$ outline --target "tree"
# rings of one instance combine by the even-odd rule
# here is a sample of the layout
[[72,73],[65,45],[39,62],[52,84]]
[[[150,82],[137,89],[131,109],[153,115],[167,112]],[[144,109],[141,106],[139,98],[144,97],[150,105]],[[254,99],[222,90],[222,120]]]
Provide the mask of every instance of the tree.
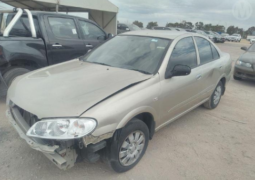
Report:
[[203,30],[204,28],[204,23],[202,22],[196,22],[195,24],[195,28],[198,30]]
[[158,23],[156,22],[149,22],[147,25],[147,29],[150,29],[155,26],[158,26]]
[[232,26],[229,26],[227,29],[227,33],[230,34],[232,34],[237,33],[242,35],[244,31],[243,32],[243,28],[236,27]]
[[184,25],[185,29],[193,29],[194,27],[193,23],[191,22],[187,22],[185,21]]
[[138,27],[143,28],[143,23],[136,20],[137,21],[135,21],[132,23],[138,26]]

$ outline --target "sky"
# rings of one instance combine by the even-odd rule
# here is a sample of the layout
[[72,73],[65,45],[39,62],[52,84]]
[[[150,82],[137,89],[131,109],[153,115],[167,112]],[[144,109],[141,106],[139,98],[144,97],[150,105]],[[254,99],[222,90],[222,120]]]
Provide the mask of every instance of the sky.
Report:
[[143,22],[145,27],[149,21],[157,21],[159,26],[165,26],[169,22],[173,23],[176,22],[181,22],[184,20],[194,23],[201,21],[207,24],[210,23],[214,25],[218,24],[223,25],[227,28],[227,27],[231,25],[238,26],[245,29],[245,30],[252,26],[255,26],[255,0],[109,0],[118,7],[119,7],[118,20],[123,23],[127,22],[131,23],[136,20]]
[[[119,22],[127,23],[131,23],[136,20],[143,22],[145,27],[149,21],[157,21],[159,26],[165,26],[169,22],[173,23],[177,22],[181,22],[185,20],[194,24],[200,21],[204,22],[205,25],[210,23],[214,25],[218,24],[227,27],[232,25],[237,26],[245,30],[252,26],[255,26],[255,0],[109,0],[119,8],[118,18]],[[0,3],[0,9],[8,7]]]

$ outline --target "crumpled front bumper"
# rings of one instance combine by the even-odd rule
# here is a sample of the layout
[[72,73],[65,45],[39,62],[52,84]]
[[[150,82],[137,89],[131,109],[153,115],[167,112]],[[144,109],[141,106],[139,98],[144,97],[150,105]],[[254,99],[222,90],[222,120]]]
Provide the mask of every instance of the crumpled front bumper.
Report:
[[[24,139],[30,147],[36,150],[40,151],[51,161],[57,166],[61,169],[65,170],[70,168],[73,167],[77,157],[76,151],[73,149],[68,149],[61,155],[56,151],[59,147],[58,145],[50,146],[44,143],[42,139],[37,138],[33,138],[33,139],[27,136],[26,137],[26,133],[29,128],[28,124],[26,122],[20,114],[18,110],[14,108],[6,110],[6,114],[10,122],[16,130],[22,139]],[[15,118],[16,119],[18,120],[16,122]]]

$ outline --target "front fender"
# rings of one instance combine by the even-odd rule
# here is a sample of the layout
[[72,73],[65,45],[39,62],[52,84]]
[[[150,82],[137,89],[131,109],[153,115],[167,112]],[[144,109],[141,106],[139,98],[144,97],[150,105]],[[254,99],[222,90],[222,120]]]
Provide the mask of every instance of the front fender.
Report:
[[143,106],[138,108],[137,108],[131,111],[121,120],[116,129],[118,129],[122,128],[131,120],[136,116],[142,113],[150,113],[153,117],[156,124],[157,120],[158,118],[159,120],[159,116],[155,109],[149,106]]

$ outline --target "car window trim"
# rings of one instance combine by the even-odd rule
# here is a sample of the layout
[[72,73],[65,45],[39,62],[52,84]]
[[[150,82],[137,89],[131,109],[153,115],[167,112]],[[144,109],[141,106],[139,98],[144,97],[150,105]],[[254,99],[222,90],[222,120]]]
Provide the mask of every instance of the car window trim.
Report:
[[[213,60],[217,60],[220,59],[220,56],[218,51],[213,45],[211,42],[210,45],[213,57]],[[214,47],[218,55],[219,58],[214,59],[213,50],[212,45]]]
[[196,45],[193,39],[193,36],[188,36],[184,37],[178,40],[178,41],[175,45],[172,51],[168,60],[168,61],[165,71],[165,75],[168,69],[168,65],[170,62],[171,56],[173,52],[173,51],[178,43],[182,40],[186,38],[192,38],[196,52],[197,62],[196,60],[197,64],[196,67],[191,68],[191,67],[189,68],[194,69],[198,67],[198,56],[196,48],[195,44]]
[[[75,18],[69,17],[71,18],[67,17],[69,18],[58,16],[48,16],[46,17],[50,28],[50,30],[54,38],[61,40],[70,40],[68,41],[82,40],[81,36],[80,36],[76,21],[75,22]],[[65,38],[61,38],[54,35],[56,34],[53,33],[51,25],[49,21],[49,18],[59,18],[66,19],[70,19],[74,21],[74,25],[75,25],[78,38],[78,39]]]
[[96,24],[93,23],[85,20],[83,19],[78,18],[77,21],[78,19],[78,24],[81,31],[81,35],[83,40],[95,40],[93,39],[85,39],[84,33],[81,26],[80,21],[81,21],[92,24],[93,25],[100,29],[103,33],[104,34],[105,34],[106,39],[107,37],[107,35],[103,29]]
[[[211,51],[212,57],[213,58],[213,55],[211,45],[212,43],[205,38],[200,36],[194,36],[194,38],[195,40],[195,37],[199,37],[204,39],[208,41],[209,42]],[[218,60],[218,59],[212,59],[211,61],[201,64],[201,60],[200,61],[200,64],[197,66],[199,67],[206,64],[210,63],[216,60]],[[218,54],[219,54],[218,51],[216,47],[214,48],[216,49]],[[198,53],[199,57],[199,60],[200,58],[200,56]],[[220,54],[219,56],[219,60],[220,58]],[[198,48],[198,47],[197,46],[197,48]]]

